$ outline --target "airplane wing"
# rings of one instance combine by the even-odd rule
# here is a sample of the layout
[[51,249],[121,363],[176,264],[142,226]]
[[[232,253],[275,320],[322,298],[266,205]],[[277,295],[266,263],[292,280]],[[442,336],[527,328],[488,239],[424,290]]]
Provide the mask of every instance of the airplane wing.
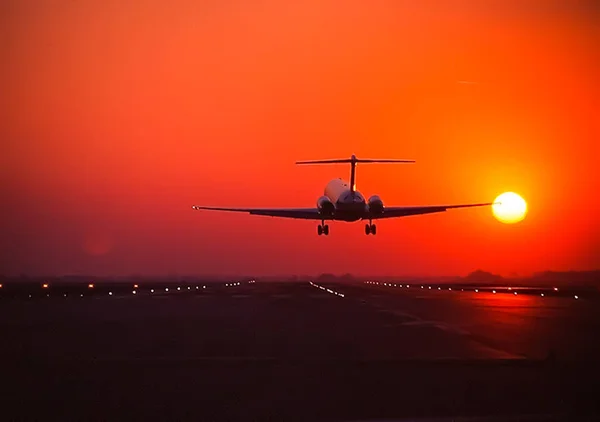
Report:
[[449,209],[488,206],[493,205],[493,203],[481,203],[477,204],[446,205],[436,206],[411,206],[389,207],[385,207],[383,214],[378,215],[371,217],[374,219],[378,219],[402,217],[408,216],[443,212]]
[[299,219],[318,220],[329,220],[330,218],[321,215],[316,208],[237,208],[219,207],[197,206],[195,205],[191,207],[196,210],[207,210],[218,211],[235,212],[248,213],[252,215],[258,215],[275,217]]

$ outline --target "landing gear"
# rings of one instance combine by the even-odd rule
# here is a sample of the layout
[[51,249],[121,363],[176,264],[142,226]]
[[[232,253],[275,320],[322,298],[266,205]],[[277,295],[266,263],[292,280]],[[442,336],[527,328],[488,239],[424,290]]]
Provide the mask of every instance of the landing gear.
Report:
[[319,236],[321,235],[325,235],[325,236],[329,235],[329,226],[323,222],[317,228],[317,232]]
[[371,222],[370,223],[365,225],[365,233],[366,235],[373,234],[371,235],[376,235],[377,231],[377,229],[376,225]]

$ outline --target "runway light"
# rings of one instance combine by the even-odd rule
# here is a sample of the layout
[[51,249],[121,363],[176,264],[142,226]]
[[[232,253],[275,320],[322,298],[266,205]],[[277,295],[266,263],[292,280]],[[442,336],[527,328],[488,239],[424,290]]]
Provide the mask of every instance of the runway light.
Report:
[[165,291],[168,292],[170,290],[167,288],[165,288]]
[[431,286],[429,286],[428,289],[431,289]]
[[192,288],[188,286],[188,290],[190,290]]
[[409,288],[411,286],[407,284],[406,287],[407,288]]
[[449,288],[447,289],[450,291],[453,289]]
[[508,287],[508,290],[511,291],[513,289],[510,287]]
[[66,293],[62,296],[67,297],[67,294]]
[[578,296],[576,295],[575,294],[574,299],[578,299]]
[[153,293],[154,293],[154,289],[151,289],[150,292]]
[[475,291],[477,294],[479,290],[477,289],[475,289]]
[[541,297],[544,297],[544,293],[541,293]]
[[492,293],[495,294],[496,294],[496,290],[493,290]]
[[207,288],[205,287],[207,286],[203,285],[203,289]]
[[421,289],[425,288],[423,287],[425,286],[421,286]]
[[84,297],[83,293],[82,295],[81,293],[80,297]]
[[109,292],[108,295],[111,296],[114,294],[111,292]]
[[441,287],[438,287],[438,290],[441,290]]
[[198,290],[200,288],[197,286],[195,286],[196,290]]
[[135,295],[136,294],[136,290],[133,290],[132,293],[133,294]]
[[180,287],[177,287],[177,290],[180,291],[181,290]]
[[42,286],[42,288],[46,288],[45,289],[49,287],[50,286],[46,283],[45,282]]
[[514,295],[517,295],[517,292],[514,292]]
[[555,291],[558,291],[558,288],[556,287],[555,286],[553,290]]
[[4,287],[2,286],[4,285],[0,284],[0,288]]
[[88,284],[88,288],[91,289],[95,288],[94,287],[94,285],[95,284],[92,283]]

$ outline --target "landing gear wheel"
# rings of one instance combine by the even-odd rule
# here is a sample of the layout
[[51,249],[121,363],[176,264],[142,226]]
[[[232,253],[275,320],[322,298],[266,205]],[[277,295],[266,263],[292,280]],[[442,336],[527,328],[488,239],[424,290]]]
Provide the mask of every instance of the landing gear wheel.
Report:
[[372,234],[372,235],[376,235],[377,232],[377,228],[375,224],[371,224],[370,230]]
[[324,225],[323,228],[323,234],[327,236],[328,234],[329,236],[329,227],[328,225]]
[[365,227],[365,234],[368,235],[371,233],[371,226],[370,224],[366,224]]
[[317,232],[319,236],[323,234],[323,227],[322,225],[318,225],[317,230]]

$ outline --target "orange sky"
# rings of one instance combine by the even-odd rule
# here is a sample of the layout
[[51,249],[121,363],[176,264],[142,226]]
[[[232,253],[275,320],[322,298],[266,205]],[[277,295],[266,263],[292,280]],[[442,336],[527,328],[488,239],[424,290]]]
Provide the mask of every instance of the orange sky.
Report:
[[[0,187],[3,200],[0,274],[254,273],[461,274],[480,268],[507,275],[545,270],[593,269],[600,263],[600,178],[597,171],[600,154],[600,39],[598,6],[547,2],[460,2],[332,1],[318,0],[297,2],[267,1],[35,1],[5,0],[0,5],[1,56]],[[379,222],[377,237],[364,235],[363,224],[332,223],[330,237],[316,237],[316,222],[193,212],[191,204],[238,206],[313,206],[329,178],[349,175],[346,166],[294,167],[296,159],[345,157],[350,155],[417,159],[415,165],[358,167],[357,186],[364,195],[379,194],[387,205],[419,205],[489,201],[508,189],[524,195],[531,209],[525,222],[504,226],[493,218],[490,209],[465,210]]]

